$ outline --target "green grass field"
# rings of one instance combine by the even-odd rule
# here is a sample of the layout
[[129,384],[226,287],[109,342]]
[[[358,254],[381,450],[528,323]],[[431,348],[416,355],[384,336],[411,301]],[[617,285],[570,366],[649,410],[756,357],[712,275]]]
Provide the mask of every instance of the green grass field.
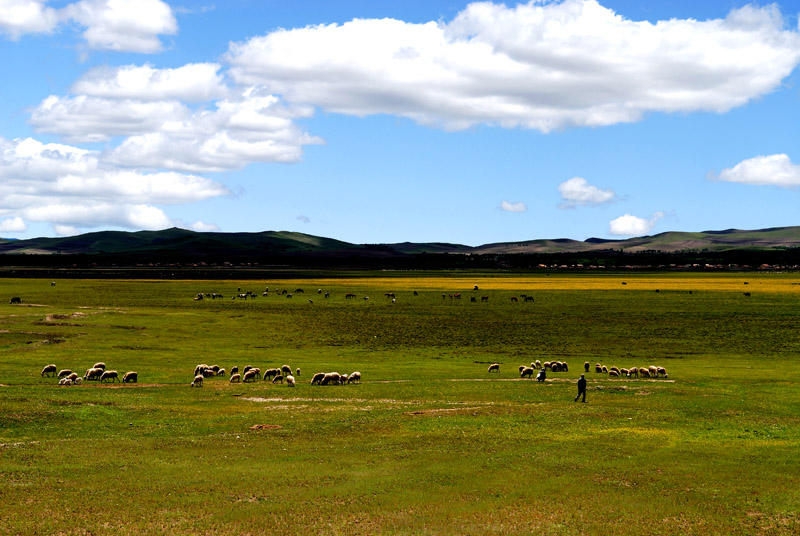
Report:
[[[519,276],[480,274],[397,276],[385,273],[369,277],[250,281],[57,280],[0,279],[0,534],[293,534],[798,535],[800,526],[800,274]],[[198,363],[269,368],[286,364],[302,370],[296,387],[266,382],[231,384],[227,378],[206,378],[203,388],[189,388]],[[39,376],[47,363],[82,374],[97,360],[120,372],[138,371],[140,383],[58,386],[58,379]],[[594,363],[622,367],[661,365],[670,373],[667,379],[614,379],[594,372]],[[545,383],[519,378],[518,367],[538,359],[568,361],[569,372],[550,372]],[[361,385],[310,386],[314,372],[362,372]],[[587,404],[573,402],[584,361],[591,362]],[[193,301],[198,292],[222,292],[226,299]],[[232,300],[239,290],[257,293],[257,299]],[[500,362],[500,373],[486,373],[492,362]],[[17,295],[23,304],[8,304]]]

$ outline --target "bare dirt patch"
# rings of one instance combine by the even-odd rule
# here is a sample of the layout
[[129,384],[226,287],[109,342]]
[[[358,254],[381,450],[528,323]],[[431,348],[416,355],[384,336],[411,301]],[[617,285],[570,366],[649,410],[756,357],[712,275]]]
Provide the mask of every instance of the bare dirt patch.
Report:
[[271,424],[257,424],[250,427],[250,430],[255,430],[276,429],[281,429],[282,427],[281,425]]

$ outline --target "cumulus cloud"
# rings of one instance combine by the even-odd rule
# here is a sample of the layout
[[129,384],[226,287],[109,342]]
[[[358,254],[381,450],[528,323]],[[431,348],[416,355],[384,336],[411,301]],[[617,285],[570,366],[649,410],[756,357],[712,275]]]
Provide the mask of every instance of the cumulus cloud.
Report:
[[22,35],[30,33],[48,33],[54,30],[60,20],[57,10],[45,6],[45,0],[5,0],[0,3],[0,34],[6,34],[11,40],[18,40]]
[[766,156],[760,156],[745,160],[739,163],[732,168],[726,168],[717,175],[710,173],[709,179],[755,185],[771,185],[786,188],[794,188],[800,186],[800,165],[793,164],[787,154],[775,154]]
[[558,189],[562,197],[562,201],[558,206],[563,209],[574,208],[578,206],[587,206],[600,205],[610,203],[616,200],[617,196],[613,190],[607,189],[601,189],[588,183],[587,180],[581,177],[574,177],[558,185]]
[[82,36],[91,49],[147,53],[159,52],[164,48],[158,36],[176,34],[177,23],[168,4],[160,0],[139,0],[135,2],[116,0],[81,0],[57,9],[46,7],[46,0],[4,0],[0,4],[0,31],[15,40],[27,33],[50,33],[60,24],[73,23],[84,29]]
[[188,225],[188,229],[200,232],[216,232],[220,230],[220,229],[216,224],[203,222],[204,221],[198,221]]
[[203,177],[168,171],[150,173],[114,167],[103,160],[101,153],[59,144],[45,144],[33,139],[9,140],[0,137],[0,211],[31,221],[48,222],[56,226],[88,227],[108,225],[139,229],[158,229],[171,226],[173,222],[159,205],[187,204],[230,194],[229,190],[222,184]]
[[705,21],[674,19],[654,23],[628,20],[593,0],[565,0],[561,2],[532,2],[511,7],[486,1],[470,4],[450,22],[409,23],[391,19],[357,19],[350,22],[276,31],[238,43],[232,43],[226,56],[233,78],[241,84],[259,84],[288,101],[313,105],[334,112],[360,116],[385,113],[406,117],[423,124],[458,130],[481,123],[548,131],[575,126],[599,126],[640,120],[647,112],[727,111],[776,88],[800,61],[800,32],[784,29],[784,21],[776,5],[735,9],[726,18]]
[[[301,159],[303,145],[324,143],[321,139],[305,132],[295,124],[295,120],[310,116],[314,111],[309,107],[286,106],[275,96],[255,86],[236,91],[223,89],[211,68],[203,68],[205,81],[197,84],[206,90],[206,95],[228,93],[230,97],[213,102],[211,109],[201,108],[193,110],[179,100],[148,100],[156,97],[178,96],[179,79],[185,75],[195,82],[199,80],[194,70],[173,69],[169,76],[149,69],[142,75],[129,80],[118,71],[110,70],[96,71],[75,86],[81,88],[90,85],[88,80],[98,82],[97,96],[80,95],[63,97],[51,96],[43,100],[31,113],[30,123],[39,131],[58,134],[71,143],[92,142],[107,142],[116,136],[125,136],[119,145],[109,150],[105,159],[118,165],[152,169],[166,169],[197,173],[239,169],[252,162],[296,162]],[[141,92],[143,99],[128,98],[137,92]]]
[[658,221],[664,217],[664,213],[659,211],[655,213],[649,218],[643,218],[627,214],[611,221],[609,230],[610,234],[620,236],[639,236],[648,234],[653,228]]
[[503,211],[519,213],[517,212],[527,212],[527,206],[522,202],[517,202],[513,203],[503,200],[500,206]]
[[0,221],[0,232],[22,232],[27,230],[27,226],[24,221],[21,217],[14,217]]

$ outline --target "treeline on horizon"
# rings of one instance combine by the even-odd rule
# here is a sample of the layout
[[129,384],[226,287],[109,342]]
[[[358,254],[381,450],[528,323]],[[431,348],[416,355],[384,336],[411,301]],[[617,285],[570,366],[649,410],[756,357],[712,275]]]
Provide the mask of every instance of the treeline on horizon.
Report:
[[[441,253],[398,254],[391,251],[371,250],[360,254],[332,255],[314,252],[292,254],[214,255],[190,255],[160,251],[156,253],[140,253],[58,254],[44,255],[30,254],[0,255],[0,265],[7,276],[10,268],[24,268],[27,276],[38,272],[43,276],[54,270],[67,271],[106,268],[140,270],[170,268],[180,268],[183,276],[192,271],[197,276],[219,277],[221,272],[245,269],[335,270],[500,270],[527,271],[560,270],[737,270],[759,269],[765,265],[781,269],[800,269],[800,248],[763,250],[693,251],[670,252],[652,251],[630,252],[619,250],[610,250],[583,252],[504,254],[463,254]],[[14,269],[15,275],[20,275],[20,271]]]

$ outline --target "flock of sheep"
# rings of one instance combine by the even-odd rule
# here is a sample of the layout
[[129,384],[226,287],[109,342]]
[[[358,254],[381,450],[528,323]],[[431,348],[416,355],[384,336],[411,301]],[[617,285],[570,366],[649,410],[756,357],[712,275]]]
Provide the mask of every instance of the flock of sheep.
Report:
[[[656,378],[661,377],[668,378],[667,370],[661,366],[656,366],[652,365],[647,367],[642,367],[622,368],[614,366],[610,367],[596,363],[595,368],[596,373],[608,374],[610,378],[618,378],[624,375],[628,378],[635,376],[638,378]],[[584,364],[585,373],[590,371],[590,364],[587,360]]]
[[[260,368],[248,365],[244,367],[240,374],[238,366],[231,367],[229,383],[250,383],[262,378],[266,381],[270,381],[274,384],[286,382],[287,386],[292,387],[296,385],[295,374],[298,378],[301,374],[300,368],[295,369],[294,376],[290,366],[284,365],[279,368],[271,368],[264,371],[263,376]],[[361,373],[356,371],[349,375],[334,372],[330,373],[317,373],[312,377],[311,385],[342,385],[348,383],[360,383]],[[216,365],[199,364],[195,367],[193,380],[189,386],[194,387],[201,387],[205,378],[215,376],[225,376],[227,370]]]
[[[615,366],[609,367],[596,362],[595,367],[595,373],[608,374],[610,378],[618,378],[624,375],[628,378],[636,376],[638,378],[647,378],[668,377],[666,369],[660,366],[621,368]],[[546,375],[542,372],[548,370],[554,372],[569,371],[567,362],[555,361],[547,361],[543,363],[539,360],[537,360],[529,365],[520,365],[518,369],[521,378],[532,377],[535,370],[541,371],[537,375],[537,380],[544,381]],[[500,363],[493,363],[488,368],[488,373],[499,372]],[[584,364],[585,373],[590,371],[590,364],[587,360]]]
[[87,369],[83,377],[81,377],[70,369],[63,369],[59,371],[55,364],[49,364],[44,367],[41,372],[42,377],[59,377],[59,385],[71,386],[72,385],[81,385],[83,381],[99,381],[103,383],[109,380],[113,383],[116,381],[123,383],[138,383],[138,372],[132,371],[126,372],[120,380],[119,373],[115,370],[106,370],[106,366],[104,362],[99,362]]

